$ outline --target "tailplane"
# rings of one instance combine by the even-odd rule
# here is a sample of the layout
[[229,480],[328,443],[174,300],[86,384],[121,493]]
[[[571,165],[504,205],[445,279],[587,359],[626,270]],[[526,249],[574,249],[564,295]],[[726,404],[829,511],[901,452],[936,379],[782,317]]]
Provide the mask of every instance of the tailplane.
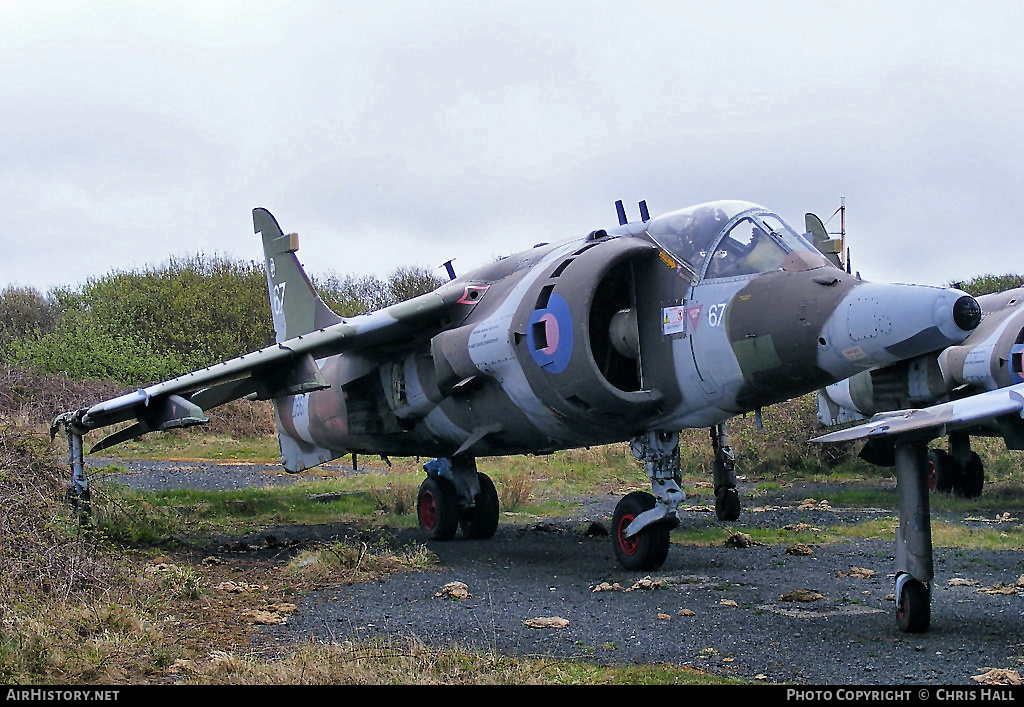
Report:
[[253,212],[254,230],[262,235],[265,257],[265,264],[273,323],[278,343],[339,323],[343,320],[327,306],[316,292],[295,254],[298,249],[298,236],[294,233],[285,235],[272,214],[264,208],[255,208]]

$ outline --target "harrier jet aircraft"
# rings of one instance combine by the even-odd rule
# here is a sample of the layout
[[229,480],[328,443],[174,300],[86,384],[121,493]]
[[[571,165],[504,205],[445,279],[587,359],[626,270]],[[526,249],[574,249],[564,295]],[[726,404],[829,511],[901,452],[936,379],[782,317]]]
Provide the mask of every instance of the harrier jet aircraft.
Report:
[[[1024,305],[1024,287],[981,296],[977,300],[982,311],[981,323],[962,343],[890,365],[863,372],[827,387],[819,392],[819,421],[828,426],[866,419],[878,413],[907,410],[945,402],[1024,383]],[[980,495],[984,483],[984,472],[978,455],[970,450],[969,436],[975,435],[1003,437],[1008,449],[1024,449],[1024,425],[1018,417],[977,420],[975,424],[949,433],[949,451],[938,448],[928,451],[929,485],[932,490],[949,491],[968,498]],[[866,459],[886,462],[890,456],[882,444],[871,444],[864,453]]]
[[[982,461],[970,448],[970,436],[1001,436],[1008,449],[1024,450],[1024,305],[1024,287],[978,297],[981,322],[962,342],[865,372],[826,387],[819,393],[819,419],[828,426],[870,418],[870,422],[816,438],[823,443],[867,439],[860,456],[873,463],[895,467],[899,497],[900,519],[896,548],[896,603],[898,624],[906,631],[925,631],[930,621],[929,583],[933,578],[928,490],[950,491],[968,497],[980,495],[984,481]],[[931,440],[948,436],[948,450],[927,448]]]
[[314,291],[296,256],[298,236],[284,234],[268,210],[254,209],[254,228],[262,237],[276,345],[58,417],[53,426],[68,433],[74,487],[81,498],[88,491],[82,464],[82,436],[90,430],[135,420],[96,445],[95,451],[148,432],[205,423],[205,411],[241,396],[274,401],[283,467],[296,473],[347,453],[431,457],[418,496],[419,523],[430,539],[448,540],[459,530],[472,539],[492,536],[498,523],[498,499],[492,480],[477,471],[476,457],[533,453],[627,441],[649,476],[652,492],[631,492],[618,503],[612,519],[612,541],[619,563],[629,570],[653,570],[665,561],[682,493],[678,441],[681,428],[708,427],[714,452],[713,476],[718,518],[736,519],[740,506],[725,425],[729,418],[813,391],[861,372],[960,344],[979,324],[980,310],[974,298],[957,289],[865,282],[838,267],[834,248],[811,233],[802,236],[771,210],[743,201],[718,201],[650,217],[642,201],[640,221],[629,222],[619,201],[617,225],[525,250],[453,279],[432,292],[375,312],[344,319],[330,310]]

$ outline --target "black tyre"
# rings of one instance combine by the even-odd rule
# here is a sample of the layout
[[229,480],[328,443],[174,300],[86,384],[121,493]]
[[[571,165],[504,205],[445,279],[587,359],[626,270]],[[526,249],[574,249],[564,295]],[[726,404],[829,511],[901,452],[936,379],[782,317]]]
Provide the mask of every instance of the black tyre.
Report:
[[930,622],[930,596],[928,587],[919,581],[910,579],[903,586],[901,596],[896,608],[896,617],[898,626],[903,632],[912,633],[922,633],[928,629]]
[[971,453],[966,463],[958,466],[958,471],[953,488],[955,494],[968,498],[975,498],[981,494],[984,483],[984,473],[983,464],[975,451]]
[[633,537],[625,537],[625,531],[635,517],[655,507],[655,499],[651,494],[643,492],[633,492],[621,499],[616,506],[612,522],[612,537],[615,554],[622,567],[631,571],[653,571],[661,567],[667,557],[670,543],[670,527],[665,524],[656,524],[647,527]]
[[429,540],[447,541],[453,538],[458,528],[459,513],[456,489],[450,481],[441,477],[428,476],[420,486],[417,499],[417,514],[420,528]]
[[741,508],[737,490],[734,488],[726,488],[716,495],[715,508],[717,517],[720,521],[727,522],[735,521],[739,518]]
[[463,514],[460,522],[463,534],[468,539],[487,539],[493,536],[498,526],[499,518],[499,501],[496,489],[491,479],[485,474],[478,472],[480,491],[476,497],[474,507],[466,509]]
[[931,491],[950,492],[952,488],[955,465],[949,453],[941,449],[930,449],[928,453],[927,467],[928,471],[928,486]]

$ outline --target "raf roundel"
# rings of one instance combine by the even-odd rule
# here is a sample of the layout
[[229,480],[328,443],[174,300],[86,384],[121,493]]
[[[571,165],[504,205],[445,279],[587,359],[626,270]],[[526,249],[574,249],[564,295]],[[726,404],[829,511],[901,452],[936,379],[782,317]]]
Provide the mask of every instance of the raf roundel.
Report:
[[527,340],[531,356],[538,366],[551,373],[560,373],[568,367],[573,347],[573,331],[571,315],[567,302],[561,295],[552,294],[548,300],[547,307],[535,310],[530,317],[527,335]]

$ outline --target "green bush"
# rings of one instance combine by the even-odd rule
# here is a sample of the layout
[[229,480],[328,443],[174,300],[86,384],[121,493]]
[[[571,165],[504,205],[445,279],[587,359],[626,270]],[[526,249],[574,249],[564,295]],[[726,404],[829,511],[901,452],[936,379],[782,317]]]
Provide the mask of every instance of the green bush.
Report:
[[130,272],[117,272],[89,281],[63,305],[63,311],[73,308],[85,313],[93,323],[121,339],[135,340],[168,360],[193,361],[205,366],[267,346],[274,341],[266,279],[262,264],[198,255],[186,258],[172,258],[162,267]]
[[54,374],[65,373],[77,379],[93,378],[112,381],[131,386],[139,386],[171,378],[199,367],[199,359],[179,356],[175,353],[154,350],[150,344],[126,332],[119,332],[103,326],[92,318],[77,312],[63,319],[57,329],[46,334],[13,342],[9,345],[7,357],[11,363]]
[[45,297],[33,288],[8,287],[0,292],[0,350],[12,341],[52,331],[57,321],[57,308],[52,299]]
[[[74,288],[58,286],[45,297],[31,289],[10,287],[0,293],[0,362],[80,379],[99,378],[134,386],[156,382],[269,346],[275,341],[263,263],[197,255],[172,259],[160,266],[127,272],[115,271]],[[313,283],[327,304],[344,317],[384,307],[435,289],[442,281],[423,268],[398,268],[387,279],[333,275]]]
[[1015,274],[994,275],[990,274],[985,274],[966,281],[953,282],[949,283],[950,287],[955,287],[975,296],[993,293],[1024,286],[1024,276]]

